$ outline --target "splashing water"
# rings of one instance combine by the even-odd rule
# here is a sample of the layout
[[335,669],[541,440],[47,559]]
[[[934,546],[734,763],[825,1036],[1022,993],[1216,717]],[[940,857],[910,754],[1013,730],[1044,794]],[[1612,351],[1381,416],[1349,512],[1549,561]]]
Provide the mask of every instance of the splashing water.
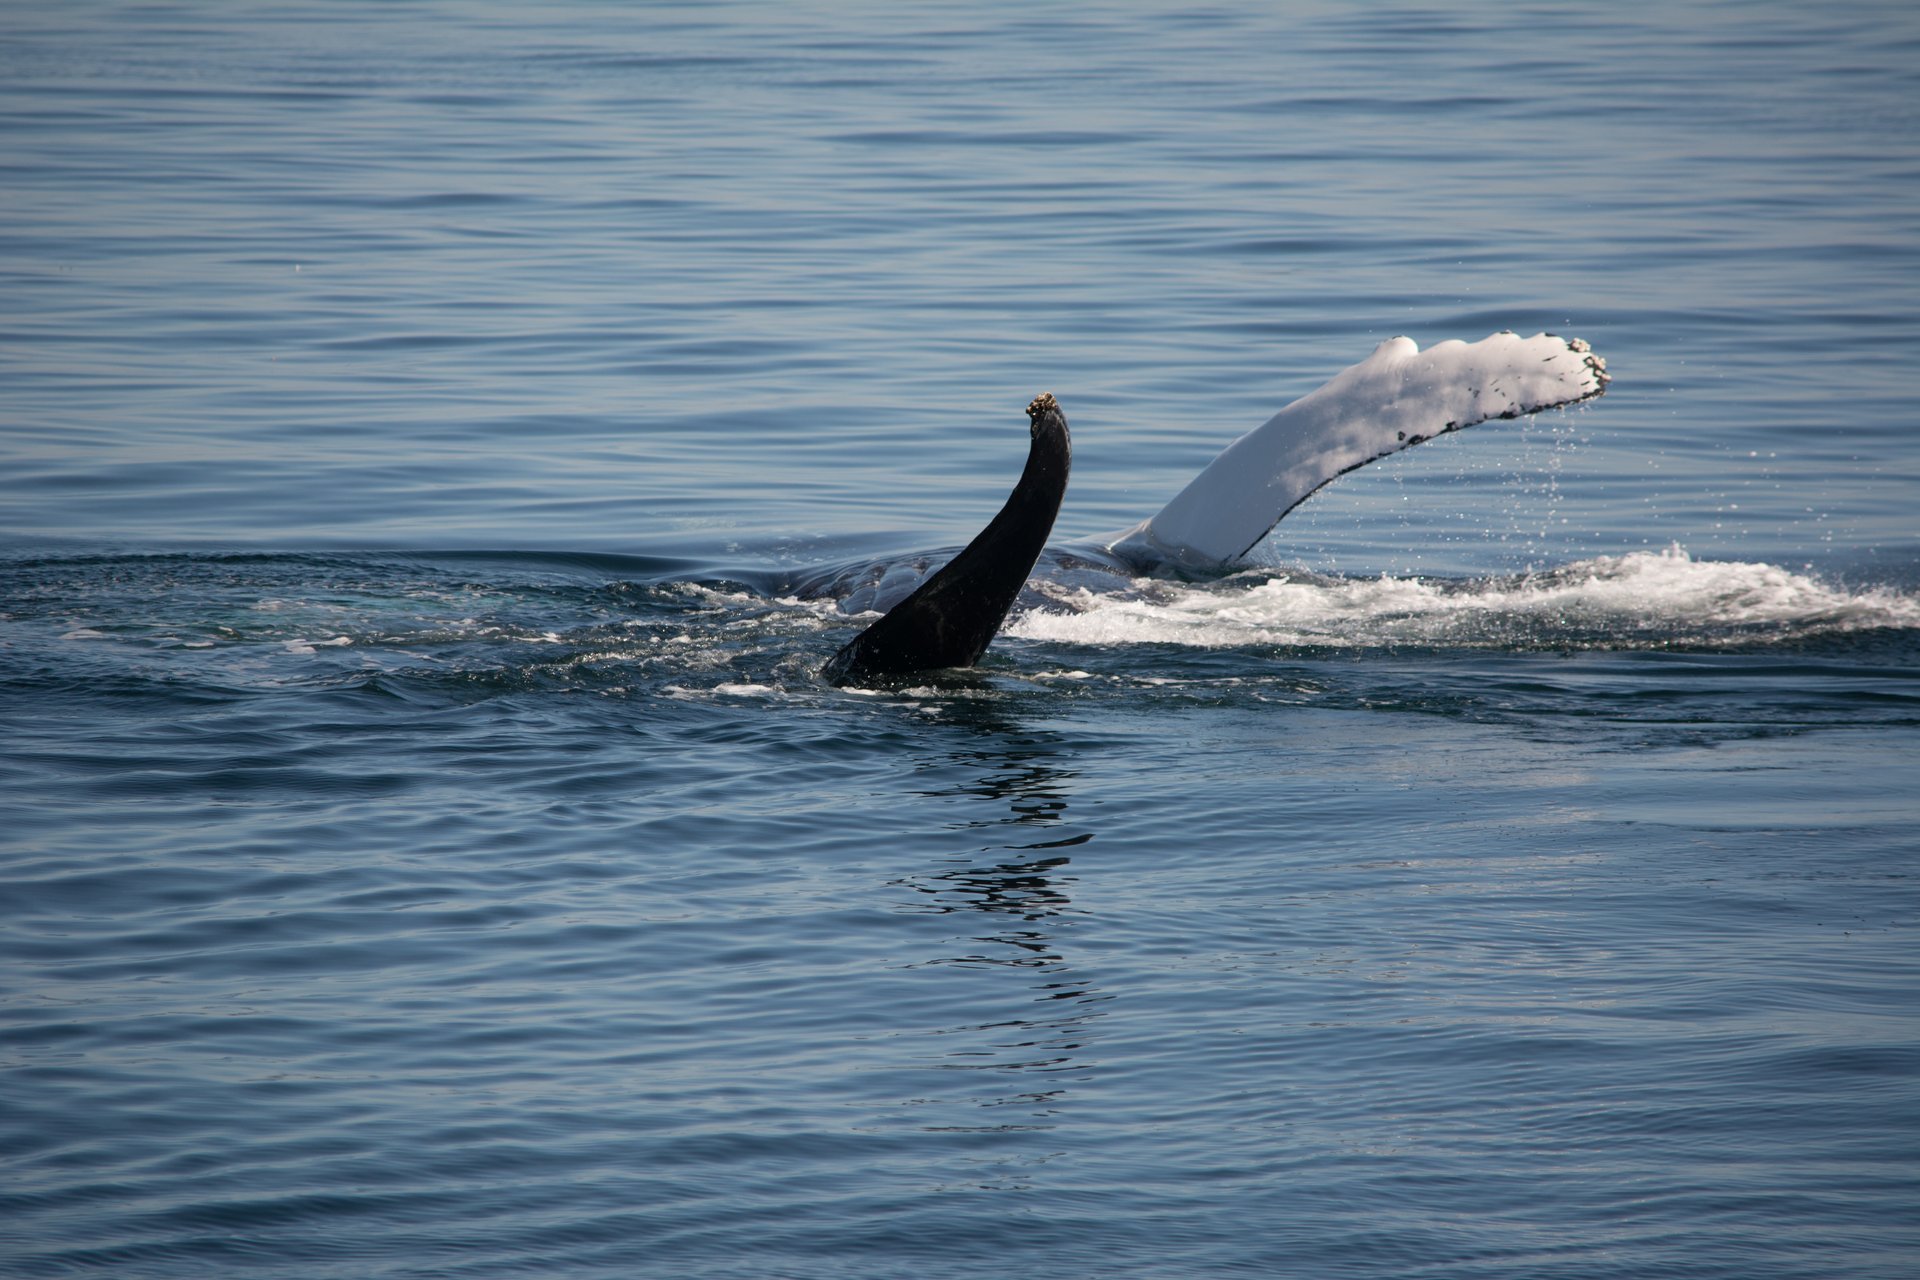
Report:
[[1017,617],[1008,633],[1027,639],[1094,645],[1169,644],[1206,648],[1266,645],[1346,647],[1432,645],[1489,648],[1635,649],[1785,642],[1875,629],[1920,627],[1920,600],[1884,586],[1855,590],[1767,563],[1697,561],[1676,545],[1663,551],[1591,558],[1547,572],[1460,582],[1393,577],[1342,579],[1300,572],[1253,571],[1201,586],[1137,581],[1132,592],[1108,596],[1082,590],[1050,592],[1051,606]]

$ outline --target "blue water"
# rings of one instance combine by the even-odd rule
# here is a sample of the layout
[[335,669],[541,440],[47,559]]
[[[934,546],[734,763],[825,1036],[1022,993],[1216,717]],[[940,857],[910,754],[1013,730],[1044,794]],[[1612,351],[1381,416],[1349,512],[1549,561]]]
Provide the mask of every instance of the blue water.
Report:
[[[74,3],[0,10],[0,1275],[140,1277],[1908,1277],[1920,1270],[1920,422],[1909,387],[1920,338],[1920,22],[1905,5],[1063,6]],[[875,692],[827,689],[813,672],[860,624],[792,588],[810,569],[959,545],[991,515],[1020,469],[1028,399],[1053,390],[1076,433],[1063,539],[1148,516],[1227,441],[1399,332],[1426,344],[1506,328],[1586,337],[1617,378],[1589,407],[1455,434],[1341,479],[1287,519],[1236,575],[1102,589],[1043,582],[973,676]]]

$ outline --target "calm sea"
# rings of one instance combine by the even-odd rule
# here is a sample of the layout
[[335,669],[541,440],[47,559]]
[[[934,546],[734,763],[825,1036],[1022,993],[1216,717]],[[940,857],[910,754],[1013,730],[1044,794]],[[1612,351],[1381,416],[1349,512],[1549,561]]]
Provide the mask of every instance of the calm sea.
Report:
[[[0,1273],[10,1277],[489,1278],[1912,1277],[1920,1264],[1920,512],[1920,13],[1907,4],[1337,5],[494,4],[446,3],[5,4],[0,23]],[[1426,344],[1510,328],[1584,336],[1617,376],[1608,396],[1572,413],[1483,425],[1345,477],[1284,522],[1237,575],[1054,594],[1013,618],[975,677],[873,693],[825,688],[815,670],[860,624],[790,588],[808,569],[958,546],[992,514],[1021,467],[1027,400],[1054,391],[1076,433],[1063,539],[1148,516],[1227,441],[1400,332]]]

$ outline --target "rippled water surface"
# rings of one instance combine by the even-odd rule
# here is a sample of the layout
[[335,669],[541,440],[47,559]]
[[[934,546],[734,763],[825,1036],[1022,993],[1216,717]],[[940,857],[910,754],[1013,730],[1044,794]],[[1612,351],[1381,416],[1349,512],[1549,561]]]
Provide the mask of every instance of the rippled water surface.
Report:
[[[1909,382],[1920,329],[1920,24],[1901,6],[1008,6],[78,4],[0,9],[0,794],[0,1275],[301,1277],[1910,1277],[1920,1266],[1920,798],[1920,448]],[[857,628],[820,571],[955,548],[982,525],[1019,471],[1028,398],[1051,389],[1073,422],[1076,467],[1058,534],[1081,538],[1149,516],[1226,442],[1399,332],[1426,344],[1507,328],[1583,335],[1616,375],[1607,396],[1573,412],[1484,425],[1346,476],[1294,513],[1235,572],[1176,580],[1042,574],[976,672],[865,690],[826,687],[816,670]]]

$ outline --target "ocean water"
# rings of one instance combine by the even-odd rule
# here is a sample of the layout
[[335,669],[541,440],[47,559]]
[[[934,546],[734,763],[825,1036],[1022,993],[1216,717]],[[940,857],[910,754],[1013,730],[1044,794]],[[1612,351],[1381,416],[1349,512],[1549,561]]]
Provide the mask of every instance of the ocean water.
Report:
[[[1920,475],[1920,20],[1907,5],[1039,5],[295,3],[7,5],[0,10],[0,1269],[8,1277],[1911,1277],[1920,1266]],[[1615,374],[1607,396],[1572,412],[1481,425],[1343,477],[1289,517],[1233,574],[1103,585],[1039,581],[976,673],[869,691],[825,687],[816,669],[861,622],[794,588],[811,570],[958,547],[993,513],[1021,466],[1027,400],[1050,389],[1073,422],[1077,462],[1057,536],[1090,536],[1149,516],[1229,440],[1400,332],[1425,344],[1509,328],[1584,336]]]

